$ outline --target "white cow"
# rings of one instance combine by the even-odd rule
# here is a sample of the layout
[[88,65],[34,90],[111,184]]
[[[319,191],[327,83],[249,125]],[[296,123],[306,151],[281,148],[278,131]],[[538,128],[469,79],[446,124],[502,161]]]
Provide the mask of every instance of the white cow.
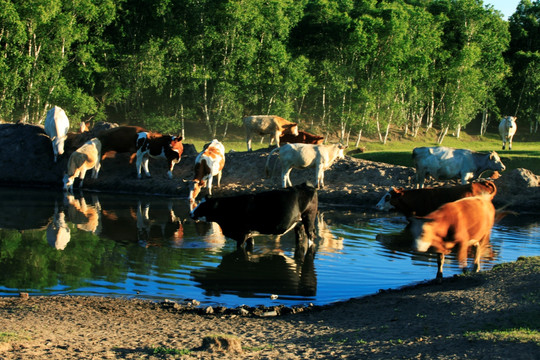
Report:
[[100,170],[101,148],[101,142],[96,137],[88,141],[74,152],[71,155],[68,161],[67,172],[64,176],[63,183],[64,181],[64,191],[73,192],[73,184],[76,177],[80,177],[80,187],[82,188],[85,175],[87,170],[93,169],[92,178],[96,179]]
[[268,168],[270,157],[274,152],[278,152],[282,168],[281,174],[282,178],[282,187],[292,186],[289,175],[292,168],[300,169],[311,168],[316,168],[317,188],[324,187],[324,171],[330,167],[336,159],[343,159],[345,146],[340,144],[328,145],[319,145],[294,143],[296,144],[286,144],[271,151],[267,159],[265,170],[268,176],[269,171]]
[[46,134],[51,138],[54,156],[54,160],[56,163],[58,155],[62,155],[64,152],[64,142],[67,136],[69,128],[69,121],[65,112],[63,109],[55,105],[53,108],[48,111],[46,117],[44,125],[44,129]]
[[487,154],[480,153],[465,149],[456,149],[445,147],[418,147],[413,150],[413,160],[416,171],[416,175],[417,187],[424,187],[425,177],[429,175],[434,178],[442,180],[461,179],[461,183],[464,184],[479,177],[481,173],[487,170],[500,171],[504,171],[505,167],[497,153],[493,151]]
[[513,149],[512,148],[512,139],[515,134],[517,129],[517,125],[516,123],[517,117],[512,116],[508,116],[500,120],[499,128],[499,132],[503,142],[502,149],[505,150],[506,143],[508,142],[509,150]]

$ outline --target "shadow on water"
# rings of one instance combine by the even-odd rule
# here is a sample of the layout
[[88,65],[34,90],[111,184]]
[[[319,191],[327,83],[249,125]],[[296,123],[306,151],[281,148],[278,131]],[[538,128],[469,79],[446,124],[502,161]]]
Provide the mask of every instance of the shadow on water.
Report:
[[[325,208],[318,214],[315,244],[309,248],[304,242],[297,248],[292,233],[281,237],[261,236],[256,238],[254,247],[237,249],[235,241],[225,239],[218,224],[192,221],[189,216],[188,199],[97,193],[77,193],[70,195],[43,189],[0,189],[0,295],[13,295],[23,291],[36,295],[66,294],[135,297],[154,299],[197,299],[204,303],[219,303],[227,306],[275,304],[270,295],[279,295],[278,302],[287,305],[309,302],[324,304],[373,293],[382,288],[398,287],[415,282],[434,279],[437,257],[433,254],[419,254],[410,250],[411,238],[405,230],[406,220],[395,213],[362,213],[345,209]],[[493,230],[492,241],[495,259],[486,259],[483,267],[488,268],[497,262],[512,261],[519,256],[540,255],[539,226],[537,219],[518,216],[504,218]],[[449,255],[444,276],[450,276],[460,272],[457,262]]]

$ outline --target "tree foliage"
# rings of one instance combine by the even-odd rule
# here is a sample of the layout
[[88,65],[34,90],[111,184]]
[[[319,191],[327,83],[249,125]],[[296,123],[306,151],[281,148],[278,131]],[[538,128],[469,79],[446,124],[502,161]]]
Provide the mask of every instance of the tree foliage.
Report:
[[49,107],[54,104],[65,108],[71,120],[104,120],[140,124],[159,131],[175,133],[183,130],[185,120],[198,122],[205,127],[209,136],[225,136],[229,125],[240,125],[243,115],[275,114],[301,123],[302,127],[337,135],[346,142],[352,133],[360,140],[363,133],[377,134],[384,143],[391,127],[401,128],[415,136],[424,124],[427,131],[434,126],[441,130],[440,142],[449,129],[460,129],[483,112],[498,116],[512,111],[531,120],[538,120],[538,23],[540,14],[538,1],[523,0],[509,22],[502,20],[501,14],[479,0],[271,0],[262,2],[251,0],[147,0],[36,0],[26,1],[0,0],[0,119],[41,123]]

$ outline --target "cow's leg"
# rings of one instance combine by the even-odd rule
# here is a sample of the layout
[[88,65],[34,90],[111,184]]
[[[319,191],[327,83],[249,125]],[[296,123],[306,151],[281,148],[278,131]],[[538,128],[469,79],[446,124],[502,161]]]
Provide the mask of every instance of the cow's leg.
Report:
[[136,162],[137,178],[140,179],[142,178],[141,173],[141,169],[142,165],[143,157],[142,153],[139,151],[137,151],[136,156]]
[[513,149],[512,148],[512,137],[509,137],[508,142],[509,146],[509,150]]
[[101,165],[101,163],[99,157],[99,155],[96,164],[93,169],[93,170],[92,178],[97,180]]
[[251,147],[252,140],[250,135],[247,135],[246,137],[247,149],[248,151],[252,151],[252,145]]
[[207,184],[208,192],[211,196],[212,194],[212,185],[213,177],[210,173],[209,179],[208,177]]
[[280,137],[280,132],[278,132],[276,131],[274,135],[275,143],[276,141],[276,145],[279,149],[280,145],[279,139]]
[[[149,171],[149,155],[148,157],[147,155],[143,157],[142,163],[142,167],[144,171],[146,176],[150,178],[151,176],[150,172]],[[172,177],[172,174],[171,175]]]
[[171,161],[169,167],[169,171],[168,169],[167,175],[169,179],[173,179],[173,174],[172,172],[174,167],[176,163],[175,161]]
[[289,186],[293,187],[292,186],[292,184],[290,180],[290,173],[292,169],[293,168],[289,168],[285,170],[282,169],[282,187],[285,188]]
[[443,276],[443,267],[445,259],[445,254],[441,253],[438,253],[437,263],[438,267],[436,278],[436,279],[439,283],[442,282]]
[[217,175],[217,186],[220,187],[220,184],[222,175],[222,171],[219,171]]
[[82,188],[87,169],[84,167],[84,165],[80,171],[79,179],[80,178],[79,188]]

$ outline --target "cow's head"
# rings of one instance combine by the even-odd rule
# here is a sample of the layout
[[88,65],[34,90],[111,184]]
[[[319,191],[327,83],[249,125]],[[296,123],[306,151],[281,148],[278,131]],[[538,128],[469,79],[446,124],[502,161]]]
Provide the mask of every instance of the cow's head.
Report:
[[443,247],[443,240],[437,232],[437,225],[432,218],[421,217],[413,216],[408,218],[410,225],[409,230],[413,238],[413,250],[420,252],[426,252],[433,246],[437,252],[446,253],[451,252]]
[[205,180],[194,179],[189,181],[188,180],[189,195],[188,199],[189,197],[190,204],[195,203],[195,199],[199,194],[202,188],[206,186],[206,184]]
[[348,146],[342,144],[338,144],[338,152],[337,159],[344,159],[345,155],[344,151]]
[[489,157],[488,164],[488,168],[489,170],[498,171],[504,171],[506,168],[504,164],[502,162],[498,154],[494,151],[493,151],[488,155]]
[[63,186],[64,191],[72,193],[73,191],[73,189],[74,177],[69,177],[67,173],[64,173],[63,182],[64,185]]
[[212,216],[216,206],[216,201],[210,197],[212,196],[206,195],[201,201],[190,213],[190,217],[195,220],[199,220],[207,222],[212,220],[209,220]]
[[183,151],[182,136],[172,136],[170,145],[172,150],[176,151],[180,155],[181,155]]
[[395,208],[393,204],[392,205],[392,200],[397,198],[401,196],[403,193],[403,188],[397,188],[391,187],[383,196],[380,200],[376,205],[375,208],[380,211],[387,211],[391,210]]
[[283,126],[284,130],[283,132],[286,133],[293,134],[291,135],[297,136],[299,135],[298,126],[298,124],[294,123],[289,123],[291,124],[286,124]]

